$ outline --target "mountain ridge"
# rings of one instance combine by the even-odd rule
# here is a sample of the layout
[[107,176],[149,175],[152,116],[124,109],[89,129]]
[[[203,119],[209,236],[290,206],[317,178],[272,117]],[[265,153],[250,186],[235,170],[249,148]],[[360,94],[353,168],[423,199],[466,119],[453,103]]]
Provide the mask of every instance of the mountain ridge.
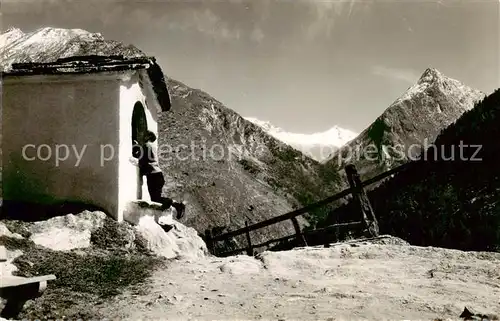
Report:
[[[369,126],[354,139],[332,154],[323,163],[328,166],[333,166],[339,168],[350,162],[356,165],[363,179],[367,179],[402,164],[418,156],[422,150],[422,146],[426,144],[432,144],[439,132],[455,121],[466,111],[471,110],[478,101],[485,97],[485,93],[467,86],[455,79],[446,76],[434,67],[428,67],[414,84],[392,102],[386,110]],[[366,157],[368,146],[372,146],[374,151],[370,157]]]
[[[327,168],[265,132],[262,128],[248,121],[202,90],[192,88],[177,80],[167,79],[173,103],[172,116],[163,118],[161,125],[160,144],[167,141],[175,146],[188,145],[194,142],[194,152],[189,152],[195,157],[186,162],[171,156],[183,152],[177,151],[172,154],[163,154],[167,183],[166,189],[167,193],[186,195],[199,207],[199,212],[206,212],[207,215],[189,218],[189,225],[202,229],[211,222],[217,226],[224,226],[231,222],[239,227],[243,227],[245,218],[254,223],[285,213],[309,202],[317,197],[325,197],[337,191],[338,177],[336,170]],[[202,158],[205,151],[213,152],[216,145],[220,150],[215,157]],[[255,233],[264,238],[268,233],[265,228]],[[269,229],[281,228],[290,224],[282,223]],[[290,225],[286,232],[291,234],[293,227]]]
[[334,126],[325,131],[308,134],[289,132],[281,128],[274,125],[268,121],[263,121],[253,117],[244,117],[244,118],[261,127],[268,133],[274,137],[282,141],[316,160],[321,162],[325,158],[339,148],[351,140],[355,138],[358,134],[350,130],[342,128],[338,126]]
[[0,68],[4,71],[9,71],[13,63],[28,63],[32,62],[43,63],[55,61],[54,57],[61,58],[66,58],[74,56],[84,56],[97,55],[104,56],[121,55],[127,58],[145,56],[144,53],[133,45],[126,45],[118,41],[112,40],[107,40],[99,33],[94,33],[81,29],[71,29],[44,27],[31,32],[25,33],[20,29],[11,27],[8,31],[0,35]]

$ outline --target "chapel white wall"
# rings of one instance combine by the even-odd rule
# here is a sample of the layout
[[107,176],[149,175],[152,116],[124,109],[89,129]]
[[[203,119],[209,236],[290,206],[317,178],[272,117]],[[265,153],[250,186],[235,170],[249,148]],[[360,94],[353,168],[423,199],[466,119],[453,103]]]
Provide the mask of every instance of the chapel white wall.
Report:
[[[11,81],[4,79],[3,98],[3,138],[2,145],[3,181],[3,200],[28,201],[36,201],[50,203],[63,200],[87,202],[103,208],[114,216],[118,214],[118,191],[119,163],[116,157],[103,163],[103,145],[118,146],[120,124],[119,119],[120,88],[117,80],[102,80],[98,77],[70,76],[26,76]],[[67,158],[56,163],[56,145],[68,145],[70,153]],[[43,144],[50,146],[52,154],[46,161],[36,156],[36,149]],[[83,153],[79,163],[75,151]],[[29,145],[24,156],[23,147]],[[58,147],[62,154],[64,147]]]

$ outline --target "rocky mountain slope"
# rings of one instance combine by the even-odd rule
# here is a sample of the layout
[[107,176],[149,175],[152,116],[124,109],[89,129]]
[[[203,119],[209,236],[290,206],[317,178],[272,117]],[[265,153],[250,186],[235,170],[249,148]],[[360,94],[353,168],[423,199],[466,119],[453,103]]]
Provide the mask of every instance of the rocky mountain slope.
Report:
[[[372,202],[373,209],[379,219],[380,229],[392,235],[401,237],[415,245],[444,247],[470,251],[500,251],[500,166],[500,146],[497,141],[500,134],[500,88],[489,94],[471,110],[466,112],[458,119],[439,134],[435,141],[437,148],[444,151],[436,160],[430,157],[413,162],[410,170],[399,173],[376,189],[367,193]],[[352,203],[346,208],[340,208],[331,214],[332,221],[356,208],[358,204]],[[427,156],[433,156],[430,151]]]
[[[172,110],[162,115],[159,124],[160,161],[167,181],[164,191],[169,195],[185,198],[190,202],[185,223],[201,232],[210,227],[233,229],[244,226],[245,222],[254,223],[286,212],[311,199],[311,195],[325,196],[336,190],[338,175],[334,169],[327,168],[266,133],[263,129],[244,119],[203,91],[191,88],[173,79],[168,79],[168,87],[172,97]],[[49,62],[64,57],[90,55],[111,55],[140,56],[145,55],[139,49],[114,41],[106,40],[100,35],[77,29],[44,28],[25,34],[17,29],[11,29],[0,37],[0,66],[6,70],[14,62]],[[288,222],[255,232],[255,242],[293,232],[292,224]]]
[[[167,179],[165,190],[166,194],[182,195],[192,202],[186,224],[202,230],[211,225],[232,227],[244,226],[245,220],[254,223],[289,211],[310,199],[310,195],[318,195],[323,198],[335,191],[338,184],[338,175],[336,171],[325,167],[268,134],[260,127],[246,120],[203,91],[191,88],[177,80],[169,79],[167,83],[172,100],[172,112],[165,114],[161,120],[160,145],[169,146],[160,156]],[[261,239],[260,235],[274,236],[292,232],[290,222],[257,231],[254,238]]]
[[455,121],[466,111],[472,109],[477,101],[484,98],[485,94],[446,76],[434,68],[427,68],[416,84],[412,86],[386,109],[368,128],[338,151],[331,155],[325,164],[334,167],[344,166],[348,161],[354,163],[363,178],[368,178],[415,158],[420,154],[422,146],[432,144],[439,132]]
[[248,120],[264,129],[267,133],[300,151],[312,158],[320,162],[326,159],[330,155],[351,140],[355,138],[358,134],[346,129],[335,126],[326,131],[310,134],[294,133],[285,131],[284,129],[275,126],[267,121],[262,121],[253,117],[244,117]]

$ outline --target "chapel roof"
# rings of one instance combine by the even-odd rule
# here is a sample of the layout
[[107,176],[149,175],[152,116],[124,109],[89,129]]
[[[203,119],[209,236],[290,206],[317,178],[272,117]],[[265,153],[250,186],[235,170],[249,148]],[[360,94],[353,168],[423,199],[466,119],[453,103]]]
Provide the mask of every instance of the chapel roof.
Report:
[[66,58],[60,58],[53,62],[35,63],[13,63],[10,70],[2,73],[2,77],[8,78],[14,76],[47,75],[70,74],[88,74],[104,72],[117,72],[122,71],[146,69],[148,75],[157,99],[163,112],[171,109],[171,103],[164,75],[160,67],[157,63],[155,57],[147,57],[143,56],[126,58],[120,55],[114,56],[108,56],[88,55],[86,56],[74,56]]

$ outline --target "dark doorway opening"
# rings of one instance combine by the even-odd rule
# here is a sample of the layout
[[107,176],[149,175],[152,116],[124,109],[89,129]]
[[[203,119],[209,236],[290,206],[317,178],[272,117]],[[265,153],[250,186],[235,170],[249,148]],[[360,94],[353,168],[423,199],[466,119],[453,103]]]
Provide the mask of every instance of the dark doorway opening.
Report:
[[134,104],[132,119],[132,142],[137,141],[141,146],[145,143],[145,139],[146,135],[148,129],[146,116],[143,104],[139,101]]
[[[132,138],[132,145],[137,144],[142,147],[145,143],[147,131],[148,129],[146,116],[144,106],[141,102],[137,101],[134,105],[132,117]],[[136,174],[138,178],[137,195],[137,199],[142,199],[142,193],[143,179],[139,172],[139,168],[137,168]]]

